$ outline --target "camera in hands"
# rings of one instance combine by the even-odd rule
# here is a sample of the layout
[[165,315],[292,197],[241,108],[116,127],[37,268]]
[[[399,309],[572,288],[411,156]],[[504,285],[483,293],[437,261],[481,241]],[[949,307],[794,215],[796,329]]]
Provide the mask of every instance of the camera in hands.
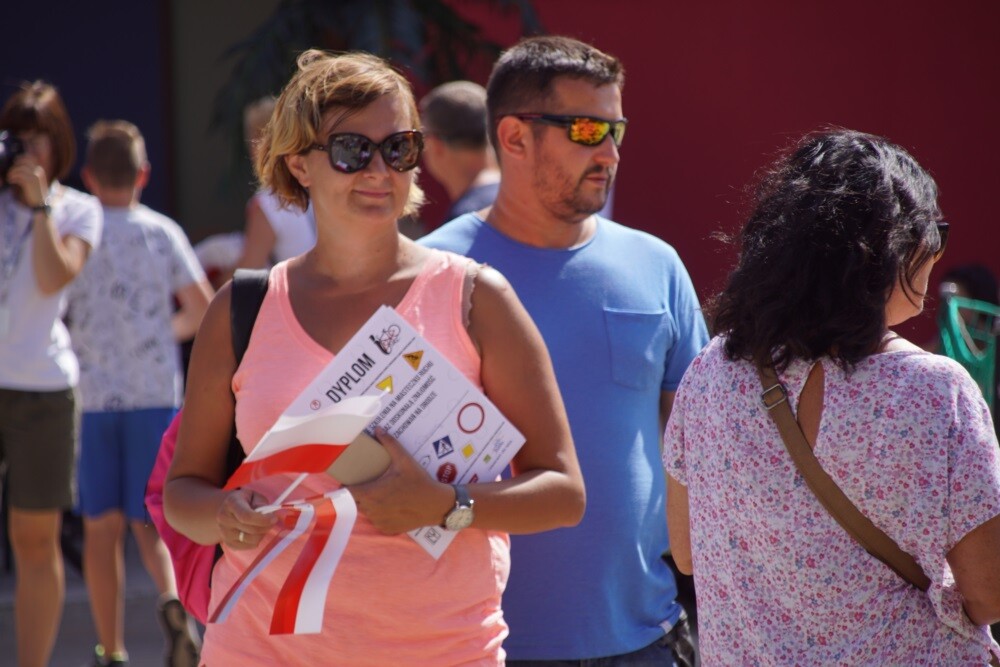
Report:
[[23,143],[18,137],[5,130],[0,132],[0,178],[5,182],[9,171],[17,157],[25,152],[25,148]]

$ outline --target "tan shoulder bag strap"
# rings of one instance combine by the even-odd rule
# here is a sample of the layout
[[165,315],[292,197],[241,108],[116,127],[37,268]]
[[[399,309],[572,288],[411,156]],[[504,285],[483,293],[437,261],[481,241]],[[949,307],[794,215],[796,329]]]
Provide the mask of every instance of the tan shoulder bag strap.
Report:
[[930,581],[914,558],[903,550],[887,535],[870,521],[851,501],[823,469],[817,459],[790,407],[786,390],[777,377],[773,368],[769,367],[757,369],[762,386],[761,402],[777,426],[783,441],[793,461],[814,494],[833,518],[870,554],[887,565],[906,581],[924,592],[929,588]]

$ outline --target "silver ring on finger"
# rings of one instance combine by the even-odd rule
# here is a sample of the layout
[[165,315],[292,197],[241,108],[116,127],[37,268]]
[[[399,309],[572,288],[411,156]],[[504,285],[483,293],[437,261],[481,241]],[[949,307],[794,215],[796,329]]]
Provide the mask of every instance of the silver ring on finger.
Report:
[[241,530],[240,530],[237,537],[239,542],[241,543],[245,543],[246,542],[245,537],[246,537],[245,533]]

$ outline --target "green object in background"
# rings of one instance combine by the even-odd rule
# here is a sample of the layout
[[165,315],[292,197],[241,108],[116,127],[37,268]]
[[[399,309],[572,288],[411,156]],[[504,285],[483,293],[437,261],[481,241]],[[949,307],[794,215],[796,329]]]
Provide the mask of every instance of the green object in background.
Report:
[[991,412],[995,418],[997,337],[1000,332],[1000,307],[987,302],[949,295],[939,312],[938,321],[941,353],[959,362],[970,374],[980,387]]

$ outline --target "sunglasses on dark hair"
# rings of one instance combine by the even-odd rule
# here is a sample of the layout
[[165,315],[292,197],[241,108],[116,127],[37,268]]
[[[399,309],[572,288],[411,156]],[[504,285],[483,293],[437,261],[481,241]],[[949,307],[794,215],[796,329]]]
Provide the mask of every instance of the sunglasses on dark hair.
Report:
[[939,245],[933,256],[935,262],[939,261],[943,255],[946,247],[949,235],[949,223],[943,221],[935,223],[939,236]]
[[567,128],[569,141],[586,146],[596,146],[602,143],[609,134],[616,146],[620,148],[626,129],[627,119],[609,120],[593,117],[545,114],[539,113],[519,113],[509,115],[524,121],[530,121],[563,127]]
[[424,146],[422,133],[416,130],[410,130],[391,134],[381,142],[377,143],[363,135],[351,133],[335,133],[330,135],[325,146],[320,144],[313,144],[309,149],[327,152],[332,168],[343,173],[354,173],[364,169],[371,163],[377,150],[381,154],[386,165],[398,172],[410,171],[417,166]]

